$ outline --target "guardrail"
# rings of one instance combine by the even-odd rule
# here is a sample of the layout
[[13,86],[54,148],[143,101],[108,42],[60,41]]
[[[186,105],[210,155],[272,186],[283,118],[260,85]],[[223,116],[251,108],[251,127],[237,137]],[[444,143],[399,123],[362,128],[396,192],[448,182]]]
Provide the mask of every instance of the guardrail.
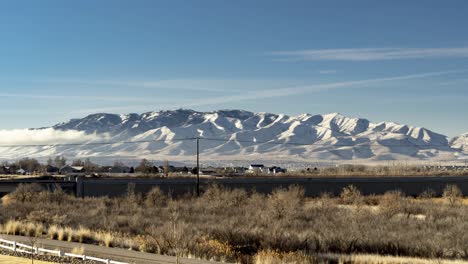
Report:
[[68,253],[58,250],[52,250],[36,247],[13,241],[2,239],[0,239],[0,248],[17,252],[28,254],[44,254],[44,253],[58,256],[59,257],[69,257],[76,258],[84,260],[90,260],[103,263],[110,264],[130,264],[123,262],[115,261],[108,259],[104,259],[83,255]]

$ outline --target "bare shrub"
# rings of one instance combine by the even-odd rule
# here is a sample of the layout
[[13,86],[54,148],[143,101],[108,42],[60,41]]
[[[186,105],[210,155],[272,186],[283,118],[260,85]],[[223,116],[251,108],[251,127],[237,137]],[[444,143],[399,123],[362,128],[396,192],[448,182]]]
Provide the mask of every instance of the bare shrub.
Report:
[[159,187],[153,187],[147,194],[145,200],[145,205],[148,207],[161,207],[165,205],[166,205],[167,200],[167,196],[163,193]]
[[380,206],[382,211],[389,217],[393,216],[401,212],[405,206],[406,198],[402,192],[400,191],[389,191],[384,194],[380,199]]
[[229,190],[231,189],[226,189],[216,184],[212,184],[214,185],[210,185],[199,200],[207,209],[213,210],[217,210],[220,208],[224,208],[234,206],[239,206],[244,204],[248,197],[246,191],[241,189],[237,189]]
[[340,195],[341,202],[344,204],[353,205],[358,205],[362,203],[362,197],[361,193],[358,188],[353,185],[349,185],[349,186],[343,188],[343,189]]
[[[22,235],[36,235],[61,240],[91,243],[182,257],[187,256],[228,262],[251,263],[264,252],[271,251],[276,257],[271,259],[280,263],[293,263],[284,255],[308,253],[320,254],[333,252],[347,254],[369,253],[389,255],[468,259],[468,251],[464,248],[468,243],[468,238],[462,231],[468,229],[468,206],[453,207],[449,205],[406,197],[400,192],[389,192],[382,196],[363,197],[355,187],[346,187],[339,199],[324,195],[319,198],[304,198],[303,189],[296,187],[277,190],[269,195],[239,190],[227,190],[215,186],[208,189],[201,197],[187,196],[172,199],[168,197],[166,203],[158,203],[160,192],[156,191],[152,201],[156,201],[157,206],[145,206],[148,197],[140,200],[127,197],[113,198],[77,198],[65,195],[66,203],[61,202],[49,194],[39,194],[40,200],[15,201],[0,205],[0,220],[3,224],[1,229],[3,233]],[[351,210],[355,206],[341,206],[334,203],[359,204],[364,201],[370,205],[379,205],[384,213],[379,213],[376,207],[358,206],[359,210]],[[307,259],[298,258],[295,263],[307,263]]]
[[418,197],[418,198],[423,199],[430,199],[435,197],[436,195],[435,191],[429,188],[429,189],[426,190],[421,193]]
[[458,186],[456,185],[447,185],[444,190],[443,192],[443,196],[449,203],[452,206],[460,202],[460,201],[463,196],[462,192]]
[[13,192],[8,195],[10,200],[20,202],[30,202],[37,198],[37,194],[44,190],[42,188],[39,184],[19,184],[19,185],[14,192]]
[[295,218],[299,214],[303,207],[304,199],[304,192],[303,188],[296,186],[291,186],[287,189],[280,189],[274,190],[272,194],[268,197],[267,202],[265,205],[266,213],[266,221],[274,221],[278,220]]

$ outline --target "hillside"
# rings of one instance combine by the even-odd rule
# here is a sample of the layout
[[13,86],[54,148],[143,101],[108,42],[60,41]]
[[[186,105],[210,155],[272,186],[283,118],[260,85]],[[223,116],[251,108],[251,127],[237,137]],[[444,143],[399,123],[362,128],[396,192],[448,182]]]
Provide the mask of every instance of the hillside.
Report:
[[454,154],[467,149],[466,135],[450,140],[445,136],[425,128],[415,127],[389,122],[373,123],[366,119],[347,117],[337,113],[319,115],[303,114],[296,116],[267,113],[257,113],[239,110],[223,110],[208,112],[201,112],[190,110],[174,110],[133,114],[120,115],[112,114],[95,114],[61,123],[49,128],[40,128],[35,130],[52,129],[56,131],[78,131],[86,135],[85,143],[101,142],[140,141],[136,144],[115,143],[111,145],[89,144],[69,146],[37,147],[10,147],[2,155],[12,154],[18,156],[40,156],[63,155],[77,157],[115,157],[138,158],[143,157],[180,159],[191,157],[195,154],[195,142],[191,140],[177,140],[198,137],[207,138],[201,142],[201,150],[205,158],[225,160],[242,160],[255,158],[288,159],[300,159],[351,160],[355,159],[374,160],[423,159],[453,159]]

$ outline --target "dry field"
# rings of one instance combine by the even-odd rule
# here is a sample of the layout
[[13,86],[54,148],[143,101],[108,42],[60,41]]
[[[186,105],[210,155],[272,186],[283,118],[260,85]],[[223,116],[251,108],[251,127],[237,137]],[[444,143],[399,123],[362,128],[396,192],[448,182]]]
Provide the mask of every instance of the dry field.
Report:
[[[131,187],[126,197],[114,198],[75,198],[60,191],[46,192],[34,185],[23,185],[14,193],[5,198],[0,206],[0,233],[44,237],[58,240],[97,244],[110,247],[118,247],[161,254],[187,256],[203,259],[246,263],[411,263],[416,258],[422,261],[429,259],[435,263],[451,263],[444,260],[468,260],[468,204],[456,186],[447,186],[443,198],[432,199],[430,192],[423,193],[417,198],[408,197],[398,192],[390,192],[380,196],[362,196],[357,188],[350,186],[342,190],[341,197],[331,197],[324,193],[320,198],[306,199],[301,188],[278,189],[269,195],[250,193],[240,190],[225,190],[213,185],[201,197],[185,196],[174,199],[165,195],[158,189],[154,189],[146,196],[135,194]],[[367,260],[376,255],[409,257],[410,262],[401,257],[397,260],[387,256],[381,261]]]
[[[17,257],[0,255],[0,264],[31,264],[31,259],[21,258]],[[50,264],[53,262],[47,262],[36,260],[34,260],[34,264]]]

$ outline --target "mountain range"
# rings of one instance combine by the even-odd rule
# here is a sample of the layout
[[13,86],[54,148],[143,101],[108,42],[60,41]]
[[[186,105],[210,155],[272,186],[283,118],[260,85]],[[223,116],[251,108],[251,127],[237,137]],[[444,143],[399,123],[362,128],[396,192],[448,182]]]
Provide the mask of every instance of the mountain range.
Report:
[[[64,132],[77,131],[87,135],[84,144],[51,146],[9,147],[2,155],[49,157],[55,155],[63,155],[71,157],[108,157],[166,159],[192,159],[196,152],[196,144],[194,138],[200,138],[200,151],[204,159],[215,160],[256,160],[261,159],[284,160],[397,160],[455,159],[463,157],[468,150],[468,133],[450,139],[446,136],[421,127],[415,127],[389,122],[374,123],[362,118],[350,118],[337,113],[319,115],[303,114],[296,116],[289,116],[282,114],[260,113],[238,110],[222,110],[207,112],[180,109],[176,110],[121,115],[100,113],[58,124],[49,128],[33,129],[37,131],[48,129]],[[111,144],[99,144],[102,142],[114,142]]]

